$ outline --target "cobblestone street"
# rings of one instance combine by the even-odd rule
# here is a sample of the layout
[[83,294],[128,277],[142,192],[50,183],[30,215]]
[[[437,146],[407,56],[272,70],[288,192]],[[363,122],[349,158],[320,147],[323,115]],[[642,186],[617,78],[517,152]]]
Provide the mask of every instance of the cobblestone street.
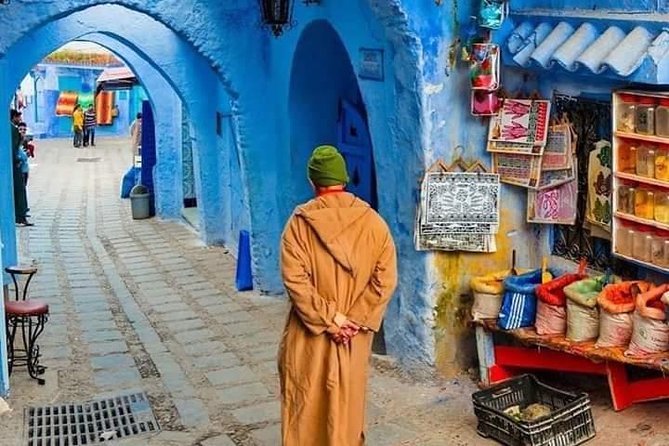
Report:
[[[190,445],[219,446],[240,445],[279,446],[279,411],[275,355],[287,308],[284,299],[234,291],[235,259],[221,247],[205,248],[195,231],[184,223],[152,220],[132,221],[128,202],[119,198],[119,182],[129,163],[125,141],[103,139],[95,149],[74,150],[67,141],[40,141],[29,184],[29,202],[36,227],[19,229],[23,264],[33,262],[40,268],[31,288],[31,295],[49,301],[51,316],[41,342],[47,385],[39,387],[22,368],[16,369],[11,378],[10,413],[0,416],[0,445],[21,445],[24,406],[77,401],[134,390],[148,392],[162,431],[151,438],[129,439],[115,443],[121,445]],[[377,358],[370,382],[368,444],[372,446],[410,445],[421,446],[490,444],[476,435],[470,396],[476,389],[472,380],[414,383],[395,370],[391,362]],[[666,445],[667,426],[659,424],[667,405],[644,405],[616,415],[605,397],[595,410],[599,437],[591,444]]]

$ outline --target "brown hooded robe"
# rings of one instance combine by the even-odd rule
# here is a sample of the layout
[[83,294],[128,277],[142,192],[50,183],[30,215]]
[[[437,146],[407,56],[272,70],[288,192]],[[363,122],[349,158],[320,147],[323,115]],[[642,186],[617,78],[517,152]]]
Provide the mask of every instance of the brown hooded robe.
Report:
[[[379,329],[386,306],[395,288],[397,279],[395,246],[387,226],[380,216],[365,203],[348,193],[342,192],[319,197],[297,208],[287,225],[281,241],[281,265],[283,280],[292,304],[279,351],[279,367],[282,403],[282,446],[364,446],[364,437],[367,372],[373,334]],[[361,332],[347,345],[338,345],[329,336],[339,330],[334,320],[337,313],[370,330]]]

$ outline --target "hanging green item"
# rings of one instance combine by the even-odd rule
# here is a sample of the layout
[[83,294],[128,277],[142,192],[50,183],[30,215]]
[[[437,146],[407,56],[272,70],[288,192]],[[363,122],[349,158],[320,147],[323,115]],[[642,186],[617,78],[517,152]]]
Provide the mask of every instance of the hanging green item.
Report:
[[91,91],[87,93],[79,93],[78,98],[78,103],[85,111],[89,106],[94,105],[94,95]]
[[506,0],[481,0],[481,3],[479,13],[479,23],[481,27],[493,29],[499,29],[501,26],[508,12],[508,4]]

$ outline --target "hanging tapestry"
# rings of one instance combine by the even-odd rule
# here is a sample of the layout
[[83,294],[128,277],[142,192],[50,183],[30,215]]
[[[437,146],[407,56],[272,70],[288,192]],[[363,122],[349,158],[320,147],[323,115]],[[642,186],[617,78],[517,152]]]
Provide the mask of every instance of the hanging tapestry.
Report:
[[493,153],[492,159],[493,161],[493,172],[499,174],[501,182],[518,186],[536,189],[540,183],[541,173],[541,157],[521,154]]
[[595,144],[595,149],[591,151],[589,156],[586,211],[585,214],[586,226],[592,226],[606,232],[604,233],[610,234],[612,217],[612,205],[611,201],[612,189],[612,150],[610,142],[601,140]]
[[113,125],[113,112],[114,100],[115,96],[113,91],[102,91],[97,95],[95,103],[97,121],[98,125]]
[[569,123],[550,126],[548,133],[546,146],[544,152],[542,170],[545,171],[571,169],[571,153],[573,148],[572,139],[572,129]]
[[74,108],[77,103],[78,99],[78,93],[71,91],[64,91],[59,94],[56,106],[56,116],[72,116]]
[[496,252],[495,236],[499,228],[499,215],[500,183],[498,175],[486,173],[452,172],[429,172],[425,175],[421,187],[421,198],[416,221],[415,236],[415,245],[417,250],[466,251],[473,252]]
[[578,189],[578,183],[574,175],[572,180],[557,187],[537,191],[533,190],[528,191],[527,214],[527,219],[528,223],[558,224],[574,225],[577,217]]
[[489,141],[500,141],[544,146],[546,143],[551,105],[550,101],[546,100],[505,99],[498,115],[491,120],[489,132]]
[[546,146],[521,143],[517,143],[501,141],[489,141],[487,147],[488,152],[495,153],[512,153],[539,156],[543,155]]

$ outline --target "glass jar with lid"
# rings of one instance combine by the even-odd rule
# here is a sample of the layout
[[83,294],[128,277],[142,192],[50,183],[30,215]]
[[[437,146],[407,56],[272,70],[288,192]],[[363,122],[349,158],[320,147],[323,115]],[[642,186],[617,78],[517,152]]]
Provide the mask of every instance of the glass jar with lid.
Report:
[[655,126],[656,136],[669,137],[669,98],[661,98],[655,112]]
[[654,219],[661,223],[669,224],[669,190],[662,189],[658,189],[654,191]]
[[636,168],[637,150],[636,145],[631,143],[625,142],[621,142],[619,146],[618,155],[618,171],[625,173],[636,174]]
[[659,231],[659,230],[654,233],[653,238],[651,244],[651,263],[658,265],[664,265],[665,257],[665,242],[669,240],[669,234],[665,231]]
[[636,152],[636,174],[643,177],[652,178],[655,176],[655,158],[656,156],[655,147],[651,145],[642,145],[644,146],[639,146]]
[[635,193],[636,189],[634,186],[634,183],[621,183],[618,188],[616,208],[618,212],[629,214],[634,214]]
[[657,100],[652,97],[639,97],[636,107],[636,113],[635,128],[637,134],[650,135],[655,135],[655,112]]
[[648,188],[636,188],[635,193],[634,214],[635,216],[643,219],[652,220],[654,219],[654,215],[655,195],[654,191]]
[[655,178],[665,181],[669,181],[669,150],[667,146],[658,146],[655,151],[654,172]]
[[635,123],[636,117],[636,103],[637,99],[636,96],[629,94],[620,94],[616,115],[616,130],[620,132],[629,133],[634,133],[636,127]]
[[651,259],[651,252],[653,236],[653,230],[649,227],[639,226],[634,235],[632,243],[632,257],[649,263]]
[[632,243],[636,233],[634,225],[630,223],[624,222],[620,222],[620,224],[617,228],[616,233],[616,252],[623,255],[628,256],[632,256]]

